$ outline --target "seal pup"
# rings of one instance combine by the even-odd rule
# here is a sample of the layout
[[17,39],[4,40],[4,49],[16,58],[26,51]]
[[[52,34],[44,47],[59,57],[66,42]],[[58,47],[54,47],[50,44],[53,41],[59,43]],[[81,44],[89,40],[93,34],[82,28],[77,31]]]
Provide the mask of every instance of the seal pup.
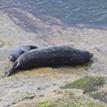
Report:
[[66,66],[74,66],[83,64],[88,62],[92,58],[93,54],[87,51],[83,51],[78,49],[72,48],[68,46],[49,46],[51,47],[46,47],[42,48],[34,49],[25,53],[20,56],[19,57],[15,62],[5,73],[7,76],[18,70],[23,69],[28,69],[36,67],[45,67]]
[[23,46],[14,47],[16,48],[12,49],[9,55],[9,60],[13,62],[15,62],[20,55],[24,53],[33,49],[36,49],[37,47],[38,46],[28,45],[21,45]]

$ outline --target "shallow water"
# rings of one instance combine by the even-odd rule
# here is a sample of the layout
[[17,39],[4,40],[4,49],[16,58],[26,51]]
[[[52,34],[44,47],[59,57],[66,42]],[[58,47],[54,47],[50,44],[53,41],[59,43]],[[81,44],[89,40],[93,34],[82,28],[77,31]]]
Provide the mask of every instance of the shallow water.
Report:
[[70,25],[86,25],[93,26],[106,27],[107,25],[107,0],[0,0],[0,9],[10,8],[17,7],[15,8],[20,8],[24,9],[28,11],[34,15],[39,16],[49,16],[57,18],[64,23]]

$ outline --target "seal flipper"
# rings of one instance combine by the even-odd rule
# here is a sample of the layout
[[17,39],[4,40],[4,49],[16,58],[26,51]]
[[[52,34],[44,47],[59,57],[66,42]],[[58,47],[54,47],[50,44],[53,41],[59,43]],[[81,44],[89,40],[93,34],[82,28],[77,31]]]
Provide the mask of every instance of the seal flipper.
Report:
[[39,47],[31,45],[30,48],[33,49],[37,49]]
[[12,74],[17,68],[19,64],[17,60],[5,73],[6,76],[8,76]]

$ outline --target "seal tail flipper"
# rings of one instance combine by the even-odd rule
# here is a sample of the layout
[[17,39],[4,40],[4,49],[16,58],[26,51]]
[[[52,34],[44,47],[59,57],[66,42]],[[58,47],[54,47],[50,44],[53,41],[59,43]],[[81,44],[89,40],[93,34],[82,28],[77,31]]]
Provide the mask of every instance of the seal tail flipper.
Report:
[[5,73],[6,76],[8,76],[12,74],[17,68],[18,66],[18,62],[16,61]]

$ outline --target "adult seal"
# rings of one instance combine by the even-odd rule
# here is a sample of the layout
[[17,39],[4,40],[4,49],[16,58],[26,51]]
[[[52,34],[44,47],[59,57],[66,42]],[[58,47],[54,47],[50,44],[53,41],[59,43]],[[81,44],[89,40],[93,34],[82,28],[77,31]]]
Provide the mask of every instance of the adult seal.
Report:
[[9,60],[13,62],[15,62],[20,55],[33,49],[36,49],[37,47],[38,46],[28,45],[21,45],[23,46],[19,46],[12,49],[9,55]]
[[50,66],[48,67],[63,66],[74,66],[83,64],[88,62],[92,58],[93,54],[87,51],[84,51],[77,49],[72,48],[68,46],[50,46],[52,47],[48,47],[42,48],[34,49],[23,54],[18,58],[15,62],[6,72],[6,74],[7,76],[18,70],[23,69],[28,69],[36,67],[45,67]]

